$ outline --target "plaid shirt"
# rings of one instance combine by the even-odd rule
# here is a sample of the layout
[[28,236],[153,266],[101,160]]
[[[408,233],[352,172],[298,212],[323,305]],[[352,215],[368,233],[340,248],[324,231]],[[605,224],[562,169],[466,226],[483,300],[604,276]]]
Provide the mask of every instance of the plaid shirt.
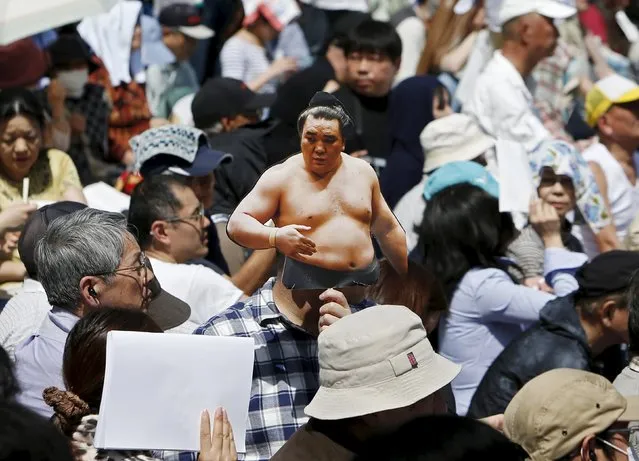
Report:
[[[303,410],[311,401],[319,387],[319,367],[317,351],[317,337],[295,325],[279,312],[273,300],[272,288],[275,282],[273,277],[252,297],[231,307],[198,328],[193,334],[250,337],[255,340],[255,359],[246,438],[246,455],[238,454],[240,460],[269,460],[300,427],[309,420]],[[196,460],[196,453],[183,453],[176,456],[164,456],[164,460]],[[372,303],[366,301],[350,307],[353,312],[369,307]]]

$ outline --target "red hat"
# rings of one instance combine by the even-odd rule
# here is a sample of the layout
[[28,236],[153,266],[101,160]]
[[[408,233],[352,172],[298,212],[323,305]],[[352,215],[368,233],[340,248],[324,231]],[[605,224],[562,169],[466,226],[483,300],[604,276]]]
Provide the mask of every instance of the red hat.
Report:
[[16,87],[27,87],[36,84],[45,74],[49,67],[49,59],[47,53],[39,48],[30,38],[25,38],[11,43],[5,46],[0,46],[0,90]]

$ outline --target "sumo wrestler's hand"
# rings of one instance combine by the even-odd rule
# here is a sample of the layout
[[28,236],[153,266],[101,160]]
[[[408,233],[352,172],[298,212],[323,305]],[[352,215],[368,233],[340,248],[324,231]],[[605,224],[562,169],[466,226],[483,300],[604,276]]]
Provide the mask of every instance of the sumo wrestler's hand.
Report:
[[280,252],[289,257],[297,259],[303,259],[304,256],[310,256],[317,252],[315,243],[309,238],[304,236],[300,231],[307,231],[311,229],[310,227],[302,225],[297,225],[293,224],[277,229],[275,237],[275,246]]

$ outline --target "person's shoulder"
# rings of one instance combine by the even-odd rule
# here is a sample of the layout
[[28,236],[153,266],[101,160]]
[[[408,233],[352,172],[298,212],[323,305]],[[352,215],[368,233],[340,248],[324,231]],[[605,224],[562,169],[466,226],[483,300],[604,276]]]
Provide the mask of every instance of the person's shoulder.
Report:
[[46,154],[52,167],[61,166],[69,163],[73,164],[73,161],[70,156],[66,153],[60,150],[54,148],[50,148],[46,150]]
[[362,174],[366,174],[368,178],[373,179],[373,178],[377,179],[377,175],[370,163],[363,159],[356,157],[354,157],[346,153],[342,153],[341,155],[344,163],[347,167],[355,169]]
[[272,166],[266,170],[263,176],[275,180],[285,179],[292,173],[303,166],[303,162],[301,154],[297,153],[289,157],[285,160],[279,163]]
[[259,313],[259,306],[256,297],[259,297],[259,290],[258,293],[252,297],[238,302],[216,315],[212,317],[205,323],[197,328],[194,334],[199,335],[230,336],[251,337],[260,332],[261,328],[256,319]]

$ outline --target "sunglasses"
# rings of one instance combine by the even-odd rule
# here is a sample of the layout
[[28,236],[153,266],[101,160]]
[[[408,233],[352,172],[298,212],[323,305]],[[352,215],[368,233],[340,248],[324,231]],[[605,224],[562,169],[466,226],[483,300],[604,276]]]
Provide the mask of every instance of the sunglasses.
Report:
[[558,183],[565,189],[571,189],[574,187],[573,182],[571,177],[567,175],[560,175],[556,174],[554,170],[550,167],[543,167],[540,171],[540,187],[546,187],[553,186]]

